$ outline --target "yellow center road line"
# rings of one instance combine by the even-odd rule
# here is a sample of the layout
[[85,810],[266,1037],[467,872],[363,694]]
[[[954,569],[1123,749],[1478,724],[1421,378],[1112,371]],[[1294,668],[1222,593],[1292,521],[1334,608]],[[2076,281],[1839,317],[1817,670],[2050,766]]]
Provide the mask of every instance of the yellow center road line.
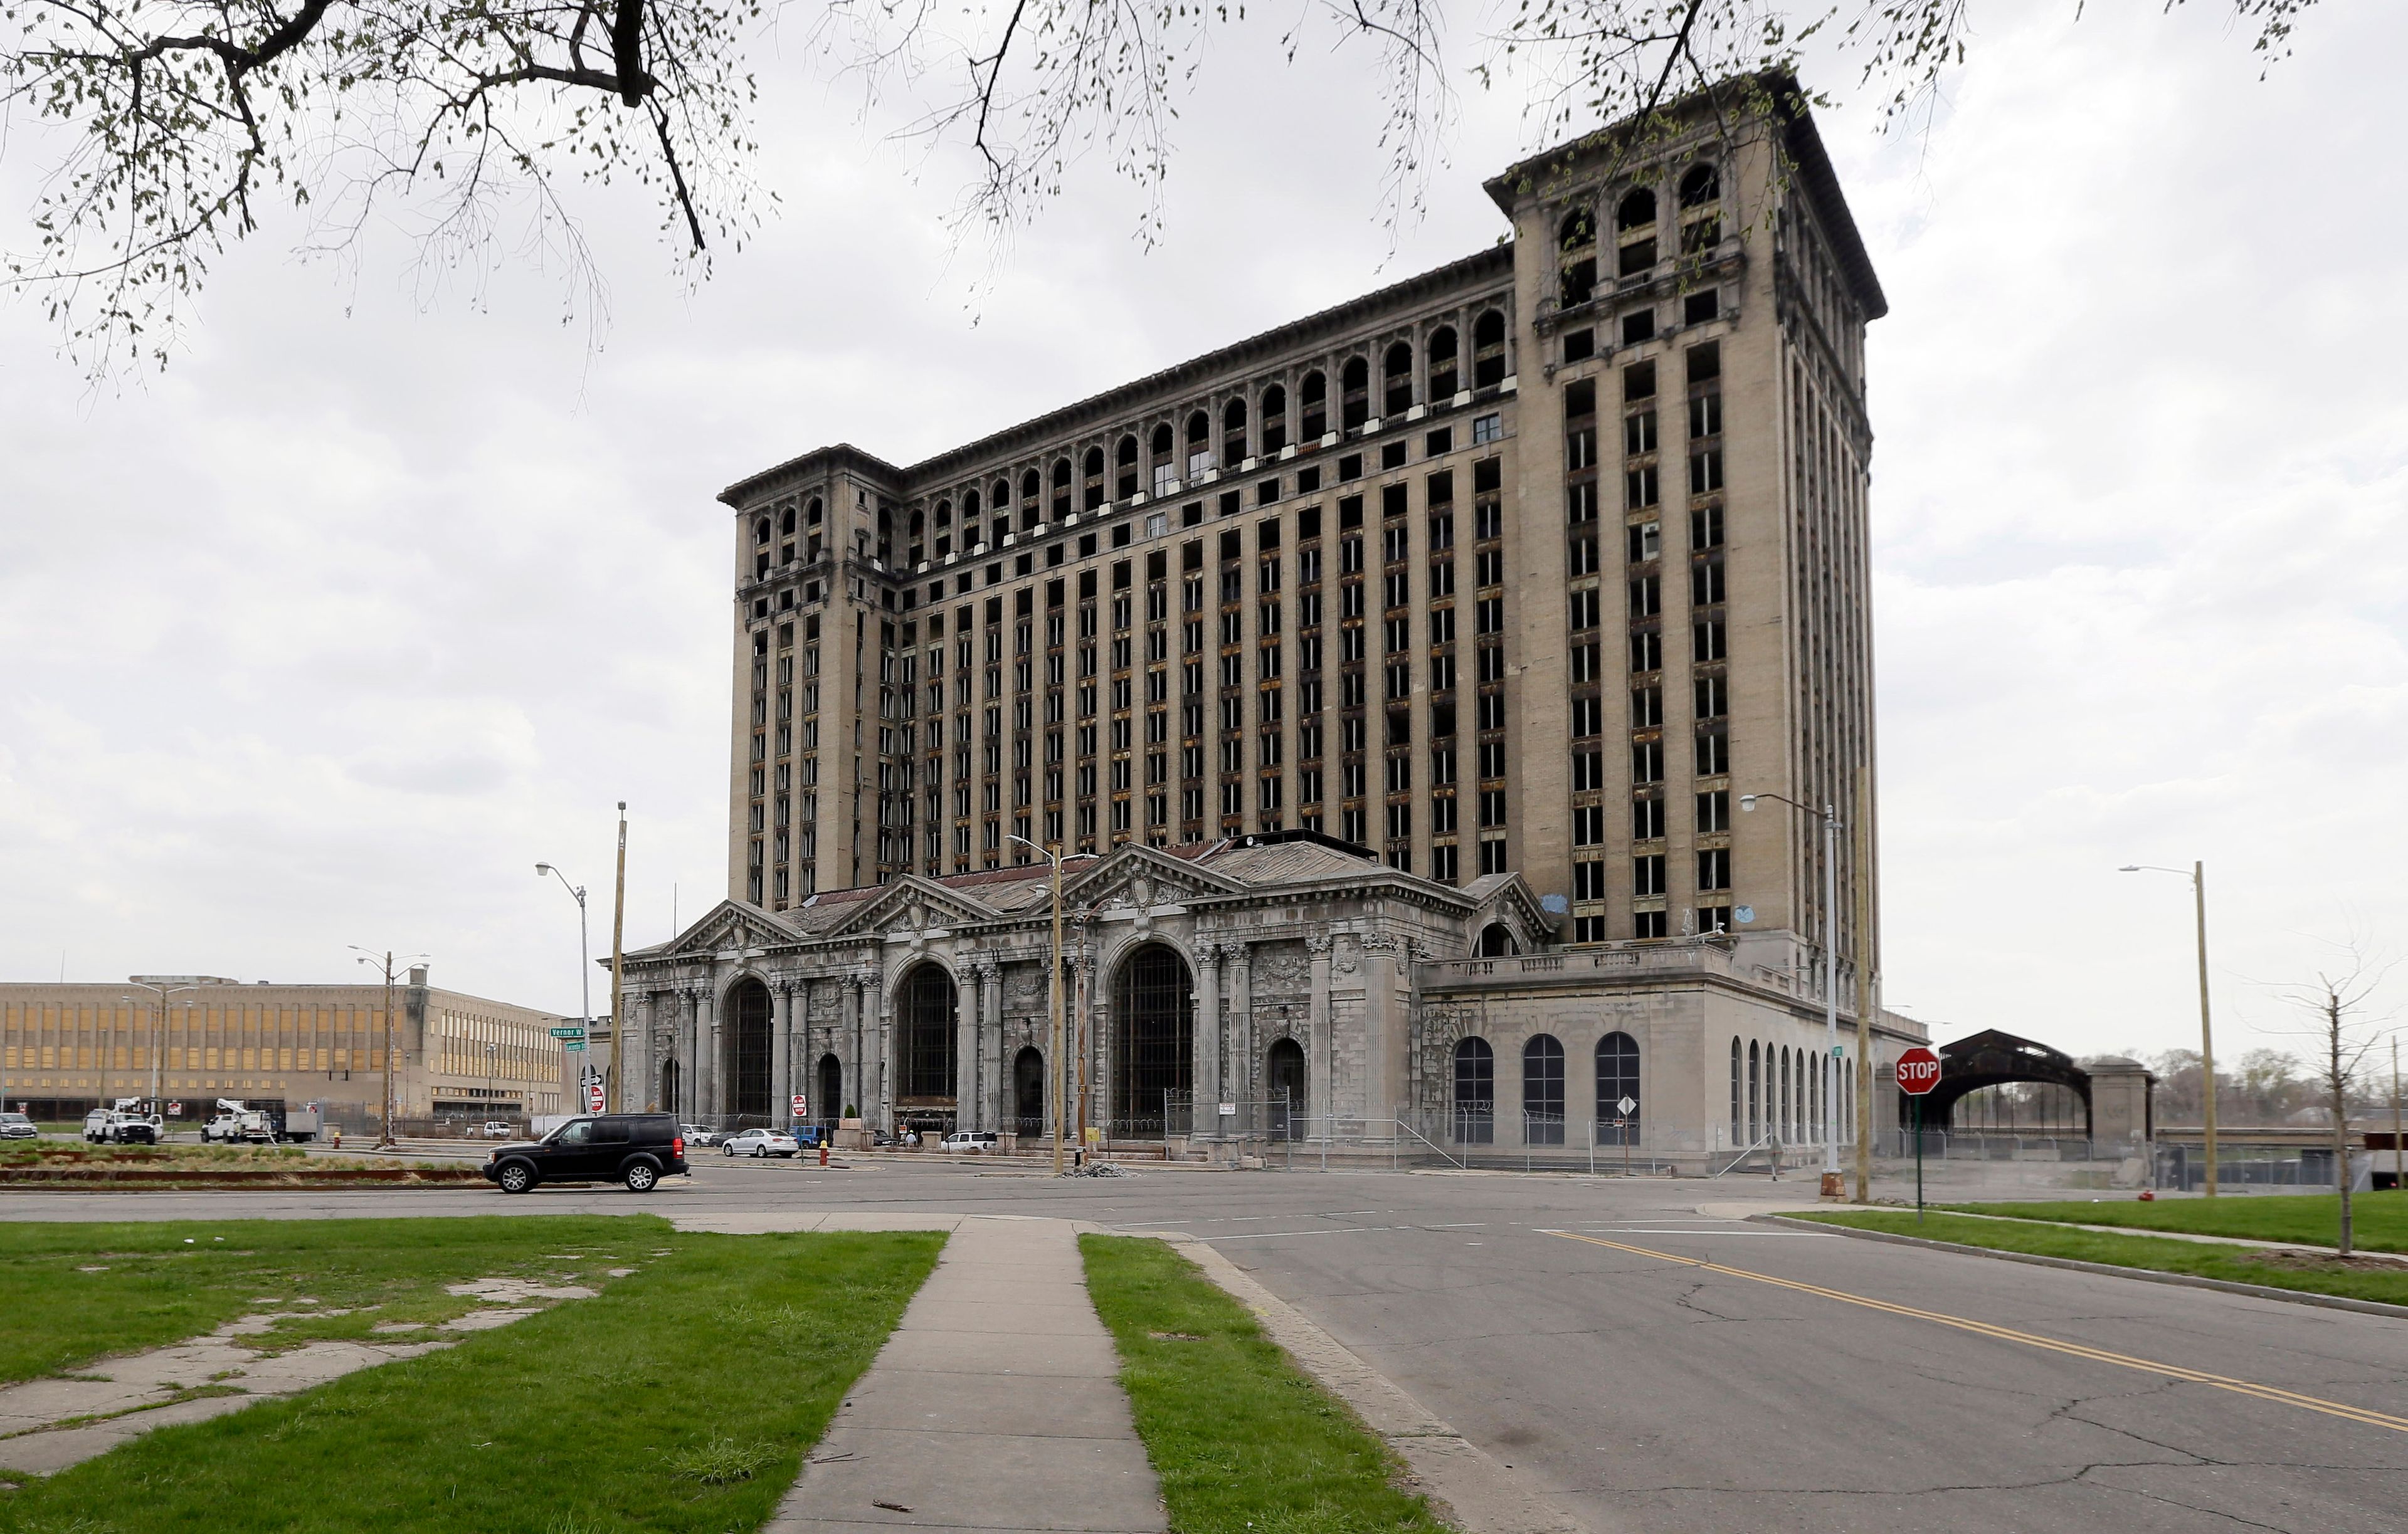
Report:
[[2267,1401],[2300,1408],[2368,1425],[2408,1432],[2407,1418],[2246,1381],[2070,1342],[1969,1318],[1915,1308],[1849,1292],[1561,1229],[1545,1229],[1539,1232],[1731,1277],[1744,1279],[1904,1317],[1921,1320],[1983,1336],[2226,1390]]

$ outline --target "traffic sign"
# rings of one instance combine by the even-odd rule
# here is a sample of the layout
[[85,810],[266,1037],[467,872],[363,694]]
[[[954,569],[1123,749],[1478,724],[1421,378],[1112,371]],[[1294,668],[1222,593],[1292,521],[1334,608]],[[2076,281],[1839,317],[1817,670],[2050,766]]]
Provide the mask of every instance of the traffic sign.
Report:
[[589,1112],[597,1113],[603,1112],[605,1107],[605,1095],[603,1084],[596,1080],[587,1083],[586,1094]]
[[1615,1106],[1619,1114],[1626,1117],[1632,1114],[1638,1106],[1636,1100],[1627,1095],[1618,1101]]
[[1900,1089],[1913,1097],[1928,1093],[1939,1085],[1942,1073],[1942,1061],[1934,1052],[1924,1046],[1914,1046],[1903,1052],[1896,1062],[1896,1079]]
[[561,1044],[565,1051],[571,1052],[584,1052],[587,1047],[586,1042],[581,1036],[574,1039],[564,1040]]
[[548,1030],[551,1036],[564,1040],[584,1040],[587,1031],[582,1026],[570,1026],[568,1027],[553,1027]]
[[166,1106],[166,1116],[181,1116],[183,1113],[183,1106],[181,1101],[170,1101]]
[[809,1117],[807,1097],[803,1094],[794,1094],[791,1098],[791,1105],[792,1116],[798,1119]]

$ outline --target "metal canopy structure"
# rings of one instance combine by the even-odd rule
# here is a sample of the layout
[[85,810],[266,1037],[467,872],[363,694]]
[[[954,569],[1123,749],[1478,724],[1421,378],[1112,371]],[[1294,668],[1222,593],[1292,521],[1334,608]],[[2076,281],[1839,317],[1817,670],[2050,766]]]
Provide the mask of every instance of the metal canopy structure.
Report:
[[[1923,1099],[1923,1121],[1928,1128],[1950,1124],[1958,1101],[1980,1089],[2015,1083],[2044,1083],[2065,1087],[2082,1099],[2087,1134],[2092,1108],[2091,1074],[2060,1050],[1997,1030],[1987,1030],[1937,1048],[1943,1065],[1940,1084]],[[1902,1123],[1908,1111],[1901,1092],[1899,1116]]]

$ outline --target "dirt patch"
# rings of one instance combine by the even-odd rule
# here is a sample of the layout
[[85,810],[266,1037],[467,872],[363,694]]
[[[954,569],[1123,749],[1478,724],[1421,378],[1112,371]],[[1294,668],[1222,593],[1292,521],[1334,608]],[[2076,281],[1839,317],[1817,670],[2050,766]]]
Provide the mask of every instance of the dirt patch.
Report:
[[2238,1260],[2296,1272],[2334,1273],[2377,1273],[2397,1276],[2403,1271],[2403,1262],[2394,1257],[2353,1254],[2345,1258],[2336,1254],[2324,1254],[2282,1250],[2264,1250],[2243,1253]]

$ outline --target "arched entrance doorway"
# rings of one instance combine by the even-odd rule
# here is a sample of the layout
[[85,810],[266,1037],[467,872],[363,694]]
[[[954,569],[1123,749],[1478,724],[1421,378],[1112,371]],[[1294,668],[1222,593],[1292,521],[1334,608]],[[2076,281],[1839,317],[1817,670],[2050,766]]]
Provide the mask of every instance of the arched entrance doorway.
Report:
[[1159,943],[1142,945],[1124,963],[1114,983],[1112,1004],[1112,1119],[1115,1132],[1141,1135],[1164,1133],[1167,1098],[1187,1098],[1193,1091],[1194,1028],[1191,977],[1185,961],[1176,951]]
[[1274,1042],[1266,1055],[1265,1074],[1270,1102],[1269,1120],[1272,1138],[1303,1139],[1307,1132],[1307,1059],[1301,1044],[1290,1037]]
[[1014,1115],[1016,1131],[1025,1136],[1044,1134],[1047,1130],[1045,1095],[1045,1070],[1042,1053],[1033,1045],[1020,1050],[1014,1059],[1012,1070]]
[[1477,957],[1485,958],[1511,956],[1518,953],[1518,947],[1510,930],[1500,923],[1489,923],[1481,932],[1476,949]]
[[772,1048],[772,1001],[767,986],[758,978],[740,980],[727,995],[725,1012],[731,1026],[725,1046],[727,1053],[724,1111],[744,1124],[767,1123],[770,1109],[770,1071]]
[[896,1030],[895,1080],[897,1122],[920,1129],[951,1129],[956,1106],[956,987],[951,975],[932,962],[914,970],[902,987]]
[[832,1053],[822,1056],[815,1069],[815,1094],[810,1105],[813,1117],[818,1121],[833,1124],[845,1115],[845,1106],[839,1100],[842,1093],[842,1066],[838,1057]]
[[670,1059],[664,1062],[661,1068],[658,1102],[661,1111],[668,1113],[681,1120],[691,1116],[690,1107],[680,1099],[681,1074],[677,1060]]

